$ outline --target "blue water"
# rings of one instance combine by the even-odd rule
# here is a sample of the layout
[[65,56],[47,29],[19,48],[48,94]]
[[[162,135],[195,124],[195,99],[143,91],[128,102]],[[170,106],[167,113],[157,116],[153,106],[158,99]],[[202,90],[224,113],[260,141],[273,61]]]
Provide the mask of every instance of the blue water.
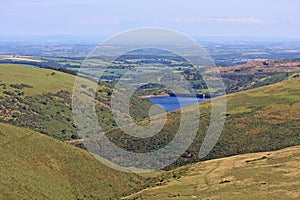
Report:
[[180,108],[200,102],[207,100],[207,99],[188,97],[157,97],[153,98],[148,98],[149,100],[155,104],[160,106],[169,112],[180,109]]

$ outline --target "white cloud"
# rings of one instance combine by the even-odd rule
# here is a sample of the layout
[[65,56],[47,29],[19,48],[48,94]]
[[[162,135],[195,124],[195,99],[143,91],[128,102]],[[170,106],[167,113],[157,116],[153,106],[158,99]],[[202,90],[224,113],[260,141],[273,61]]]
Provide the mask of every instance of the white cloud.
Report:
[[172,21],[176,23],[187,24],[196,24],[208,22],[228,23],[243,24],[263,24],[263,21],[259,19],[255,18],[199,18],[201,19],[185,20],[178,20]]
[[85,26],[98,25],[118,25],[119,23],[119,21],[115,19],[106,19],[102,20],[81,20],[76,23],[76,24]]
[[203,21],[218,22],[235,23],[245,23],[262,24],[263,22],[264,21],[254,18],[208,18]]

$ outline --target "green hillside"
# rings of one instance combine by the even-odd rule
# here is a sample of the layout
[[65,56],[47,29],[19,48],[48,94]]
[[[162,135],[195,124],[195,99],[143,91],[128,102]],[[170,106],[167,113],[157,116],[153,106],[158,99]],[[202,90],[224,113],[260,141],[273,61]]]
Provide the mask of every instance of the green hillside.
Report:
[[11,125],[0,123],[0,178],[0,199],[62,199],[103,199],[116,198],[125,194],[126,191],[133,191],[140,187],[143,180],[136,175],[116,171],[103,165],[87,152],[83,150],[48,137],[24,128],[15,127]]
[[[300,89],[299,91],[300,80],[299,76],[294,75],[287,80],[279,83],[263,87],[227,95],[228,102],[227,107],[226,121],[222,132],[217,144],[211,152],[203,159],[198,159],[198,154],[209,124],[210,116],[210,101],[203,102],[199,104],[201,109],[201,120],[197,136],[187,152],[190,156],[184,156],[178,159],[170,168],[183,165],[188,163],[240,154],[265,151],[276,150],[300,144]],[[162,131],[151,138],[141,139],[131,138],[117,129],[112,130],[108,135],[109,138],[123,148],[138,152],[145,152],[163,147],[172,139],[177,131],[180,118],[180,112],[173,112],[168,115],[168,120]]]
[[[96,199],[117,198],[141,189],[146,185],[159,187],[144,190],[133,197],[142,195],[143,199],[160,199],[209,198],[214,199],[223,196],[228,199],[234,195],[243,195],[244,200],[250,197],[247,193],[261,192],[262,198],[271,195],[271,191],[283,197],[297,197],[297,189],[294,185],[299,176],[293,169],[297,167],[297,163],[299,159],[299,147],[296,154],[291,152],[280,157],[275,153],[264,153],[202,162],[177,169],[176,167],[200,161],[197,155],[206,132],[210,118],[210,101],[200,103],[201,111],[201,121],[197,136],[187,152],[190,156],[183,156],[169,167],[173,171],[160,173],[158,178],[150,179],[146,184],[142,178],[135,175],[118,172],[104,166],[85,151],[33,131],[34,130],[55,138],[63,140],[78,138],[73,120],[71,106],[71,93],[74,80],[74,76],[55,71],[18,65],[0,65],[0,120],[19,126],[27,127],[33,130],[13,126],[5,123],[0,123],[0,146],[1,150],[0,169],[1,176],[0,189],[0,199]],[[204,160],[224,157],[240,154],[275,150],[300,144],[300,93],[299,88],[300,80],[299,76],[295,75],[286,80],[276,84],[228,95],[226,122],[220,138],[214,149]],[[169,142],[177,131],[181,113],[177,112],[169,113],[167,122],[162,131],[153,137],[144,139],[131,138],[114,127],[114,121],[110,112],[109,105],[111,87],[107,85],[99,85],[96,96],[98,116],[105,130],[113,129],[106,135],[121,148],[137,152],[144,152],[162,147]],[[136,113],[137,117],[141,119],[146,116],[145,111],[150,103],[134,97],[132,102],[135,107],[132,113]],[[271,175],[265,176],[270,169],[279,170],[272,172],[280,178],[274,180]],[[280,185],[280,180],[284,183],[291,181],[291,185]],[[254,172],[258,172],[257,176],[247,176]],[[282,191],[278,190],[277,185],[282,186]],[[256,187],[264,187],[261,191]],[[289,173],[295,177],[288,177]]]
[[[70,140],[79,138],[76,131],[72,113],[72,94],[75,76],[52,70],[33,67],[22,65],[4,64],[0,64],[0,120],[15,125],[26,127],[36,131],[61,140]],[[98,86],[96,94],[96,110],[101,126],[104,131],[114,128],[115,124],[109,105],[110,104],[111,86],[107,84],[102,84]],[[134,117],[138,120],[148,117],[148,110],[146,108],[152,105],[149,101],[140,99],[136,96],[132,96],[132,105]],[[82,86],[85,87],[89,85],[89,81],[85,79]]]
[[23,91],[26,96],[31,96],[44,94],[51,93],[56,93],[62,90],[72,91],[73,84],[74,80],[74,76],[60,72],[47,69],[42,69],[27,65],[7,64],[0,64],[0,77],[1,83],[0,92],[2,89],[1,96],[3,91],[12,91],[19,90]]
[[240,155],[231,157],[201,162],[180,168],[186,172],[180,177],[168,178],[161,181],[160,185],[148,188],[137,193],[122,199],[149,200],[157,199],[164,200],[172,199],[176,200],[201,199],[240,199],[244,200],[255,199],[265,200],[274,199],[280,200],[293,199],[300,199],[300,193],[299,187],[300,183],[300,173],[299,169],[300,155],[300,146],[296,146],[272,152],[255,153]]
[[[300,124],[299,120],[300,92],[298,88],[300,81],[300,77],[296,75],[283,82],[263,87],[228,95],[228,111],[224,128],[218,143],[213,150],[205,159],[211,159],[246,153],[273,150],[300,144]],[[13,125],[23,126],[61,140],[77,139],[78,137],[73,120],[71,101],[71,92],[74,80],[74,76],[51,70],[18,65],[2,64],[0,68],[0,119]],[[179,112],[168,113],[168,121],[162,131],[153,137],[144,139],[133,138],[119,131],[113,119],[109,106],[111,86],[101,84],[98,88],[96,95],[96,110],[103,130],[112,130],[107,134],[110,139],[121,147],[130,151],[143,152],[160,148],[169,142],[177,131],[180,116]],[[179,158],[170,168],[190,163],[200,161],[197,156],[208,126],[210,118],[210,101],[200,103],[201,111],[201,121],[197,136],[188,151],[191,156]],[[134,108],[130,111],[140,119],[147,116],[150,102],[133,97]]]

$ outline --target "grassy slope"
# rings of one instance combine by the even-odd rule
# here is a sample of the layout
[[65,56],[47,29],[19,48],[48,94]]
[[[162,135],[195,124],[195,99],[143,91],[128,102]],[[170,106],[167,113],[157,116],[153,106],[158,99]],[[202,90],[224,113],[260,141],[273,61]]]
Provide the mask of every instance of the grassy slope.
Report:
[[0,199],[100,199],[115,198],[123,194],[123,192],[132,190],[138,188],[142,182],[140,178],[133,174],[128,174],[113,170],[103,165],[99,162],[91,155],[85,151],[27,129],[13,126],[8,124],[0,123],[0,178]]
[[[61,140],[69,140],[78,138],[73,119],[72,111],[71,98],[75,77],[71,75],[56,71],[20,65],[4,64],[0,64],[0,120],[20,126],[27,127],[31,129]],[[108,130],[116,126],[109,108],[110,98],[108,94],[111,91],[110,86],[99,85],[96,95],[96,110],[103,130]],[[133,98],[133,104],[136,105],[133,112],[137,118],[147,117],[148,112],[144,112],[144,108],[152,104],[150,102],[142,100],[138,98]],[[86,80],[86,86],[90,82]]]
[[42,69],[34,67],[30,67],[22,65],[8,64],[0,64],[0,77],[1,83],[5,83],[6,85],[13,84],[26,84],[32,86],[32,88],[24,88],[25,95],[31,96],[36,95],[47,93],[55,93],[62,90],[72,91],[74,80],[74,76],[70,75],[60,72],[47,69]]
[[[9,125],[1,124],[0,132],[1,142],[1,162],[1,186],[0,199],[7,198],[11,195],[17,199],[27,195],[37,195],[36,198],[46,198],[43,194],[60,199],[66,196],[73,198],[78,197],[95,197],[101,195],[108,197],[109,195],[120,194],[131,187],[125,185],[130,181],[133,187],[137,185],[131,180],[140,180],[134,176],[119,173],[104,167],[85,152],[49,138],[24,129],[13,127]],[[218,144],[214,150],[207,158],[214,158],[249,152],[272,150],[299,144],[299,135],[300,131],[299,116],[300,105],[299,77],[284,82],[265,87],[233,94],[228,96],[228,114],[226,124]],[[53,75],[50,74],[54,71],[32,68],[40,73],[38,77],[27,67],[3,65],[0,72],[0,81],[10,83],[23,83],[33,86],[33,88],[25,88],[25,95],[39,96],[43,91],[48,93],[48,89],[43,90],[43,84],[48,84],[49,80],[44,83],[41,77],[48,76],[62,76],[62,83],[68,75],[57,72]],[[198,161],[196,156],[204,134],[207,123],[205,119],[201,124],[198,135],[190,150],[194,156],[190,159],[181,159],[174,165],[180,165],[191,162]],[[170,114],[170,119],[165,129],[164,138],[158,138],[158,143],[162,144],[165,138],[169,137],[166,133],[174,133],[179,116],[176,112]],[[209,117],[209,101],[201,104],[202,108],[202,116],[205,118]],[[176,190],[191,190],[188,179],[184,188],[181,184]],[[58,89],[53,89],[53,94],[64,87],[68,90],[68,86],[59,85]],[[129,141],[131,148],[140,147],[140,143],[136,142],[132,145]],[[27,78],[20,79],[25,71],[29,74]],[[196,177],[198,170],[198,166],[193,173]],[[61,107],[50,106],[55,110]],[[53,84],[64,84],[57,82],[53,80]],[[104,175],[105,182],[100,181]],[[11,76],[4,76],[9,72]],[[171,195],[175,194],[172,189]],[[225,180],[228,175],[224,175]],[[15,79],[11,77],[20,77]],[[47,110],[47,107],[42,109]]]
[[[219,140],[212,152],[202,160],[218,158],[240,154],[276,150],[300,144],[300,89],[299,91],[300,78],[292,78],[283,82],[259,88],[236,93],[227,96],[228,103],[227,106],[228,110],[224,127]],[[129,137],[114,129],[109,136],[116,143],[124,148],[129,145],[130,150],[142,152],[148,151],[154,148],[156,149],[161,147],[168,143],[173,137],[177,130],[178,123],[180,119],[180,112],[169,113],[168,121],[162,132],[157,134],[156,137],[131,141]],[[208,127],[210,116],[210,101],[199,103],[201,110],[201,120],[198,134],[188,151],[194,155],[190,158],[179,158],[171,167],[181,166],[185,164],[200,161],[197,155]]]
[[300,199],[300,173],[299,169],[300,155],[300,146],[286,148],[282,150],[271,152],[256,153],[240,155],[231,157],[201,162],[183,167],[186,171],[182,177],[175,179],[172,178],[164,180],[160,186],[145,189],[124,199],[140,199],[147,200],[158,199],[162,200],[166,199],[176,199],[180,200],[189,199],[259,199]]
[[[291,78],[291,79],[275,84],[259,88],[228,95],[227,98],[228,102],[227,107],[228,113],[226,119],[225,125],[218,143],[213,151],[209,156],[209,158],[213,158],[253,152],[275,150],[286,147],[300,144],[300,116],[299,112],[300,106],[300,92],[299,88],[300,80],[299,78]],[[209,107],[209,103],[207,102],[203,104],[204,110]],[[204,134],[200,127],[199,134],[200,135]],[[201,139],[195,142],[201,142]]]

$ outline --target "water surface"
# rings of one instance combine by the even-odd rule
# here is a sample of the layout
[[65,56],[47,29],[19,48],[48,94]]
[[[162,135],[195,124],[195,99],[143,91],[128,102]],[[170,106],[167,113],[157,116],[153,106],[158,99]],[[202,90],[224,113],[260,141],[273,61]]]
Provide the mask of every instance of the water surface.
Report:
[[172,97],[168,96],[170,97],[162,97],[146,98],[148,99],[155,104],[160,106],[169,112],[180,109],[180,108],[200,102],[207,100],[207,99],[191,97]]

